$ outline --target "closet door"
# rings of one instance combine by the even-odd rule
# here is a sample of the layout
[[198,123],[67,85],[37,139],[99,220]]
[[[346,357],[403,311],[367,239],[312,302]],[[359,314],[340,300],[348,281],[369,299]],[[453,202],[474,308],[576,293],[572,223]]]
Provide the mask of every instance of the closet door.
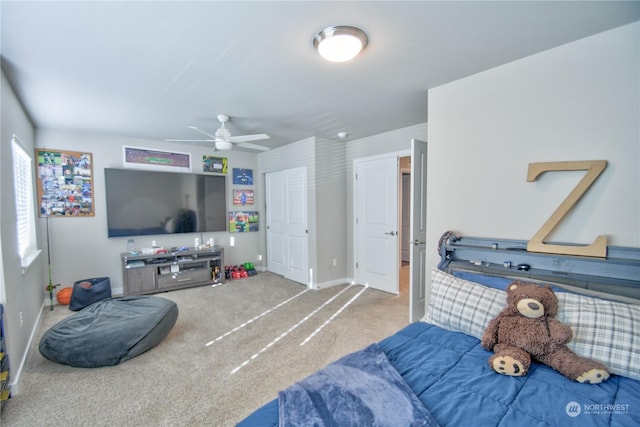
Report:
[[266,201],[267,246],[267,269],[272,272],[286,277],[287,252],[286,233],[287,228],[286,221],[285,190],[282,172],[274,172],[266,175],[265,179]]
[[308,198],[307,177],[306,168],[296,168],[266,174],[267,230],[268,270],[302,284],[310,285],[308,253]]

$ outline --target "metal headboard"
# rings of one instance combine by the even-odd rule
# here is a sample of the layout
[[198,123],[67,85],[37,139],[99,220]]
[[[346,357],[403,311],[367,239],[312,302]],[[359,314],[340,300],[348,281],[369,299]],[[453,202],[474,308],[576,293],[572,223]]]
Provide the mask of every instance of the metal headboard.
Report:
[[487,274],[561,283],[588,290],[638,299],[640,299],[640,248],[618,247],[608,247],[606,258],[599,258],[527,252],[527,241],[459,236],[448,230],[441,236],[438,247],[441,258],[438,268],[449,272],[456,270],[476,271]]

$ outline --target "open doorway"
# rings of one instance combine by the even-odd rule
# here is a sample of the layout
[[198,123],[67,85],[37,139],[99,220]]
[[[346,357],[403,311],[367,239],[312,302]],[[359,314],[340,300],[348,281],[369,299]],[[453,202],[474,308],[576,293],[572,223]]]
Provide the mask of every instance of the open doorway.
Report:
[[399,226],[401,243],[399,246],[400,251],[399,276],[399,293],[406,296],[410,290],[410,268],[411,264],[410,249],[411,207],[411,156],[404,156],[399,158],[400,189],[398,205],[400,209],[400,222]]

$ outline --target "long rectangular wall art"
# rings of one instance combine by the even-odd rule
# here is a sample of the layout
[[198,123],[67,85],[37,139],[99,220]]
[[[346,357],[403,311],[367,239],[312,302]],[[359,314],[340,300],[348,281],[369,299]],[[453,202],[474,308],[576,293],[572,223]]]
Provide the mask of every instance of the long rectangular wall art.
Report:
[[132,168],[158,170],[170,170],[180,172],[191,172],[191,157],[189,153],[163,151],[137,147],[131,147],[123,146],[123,166]]

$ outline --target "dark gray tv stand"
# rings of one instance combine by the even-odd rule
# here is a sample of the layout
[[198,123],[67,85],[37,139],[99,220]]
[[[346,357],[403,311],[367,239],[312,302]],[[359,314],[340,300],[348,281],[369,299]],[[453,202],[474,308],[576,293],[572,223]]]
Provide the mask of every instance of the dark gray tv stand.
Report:
[[189,287],[223,282],[225,278],[224,273],[224,249],[216,246],[211,248],[155,254],[139,254],[121,253],[124,295],[150,294]]

